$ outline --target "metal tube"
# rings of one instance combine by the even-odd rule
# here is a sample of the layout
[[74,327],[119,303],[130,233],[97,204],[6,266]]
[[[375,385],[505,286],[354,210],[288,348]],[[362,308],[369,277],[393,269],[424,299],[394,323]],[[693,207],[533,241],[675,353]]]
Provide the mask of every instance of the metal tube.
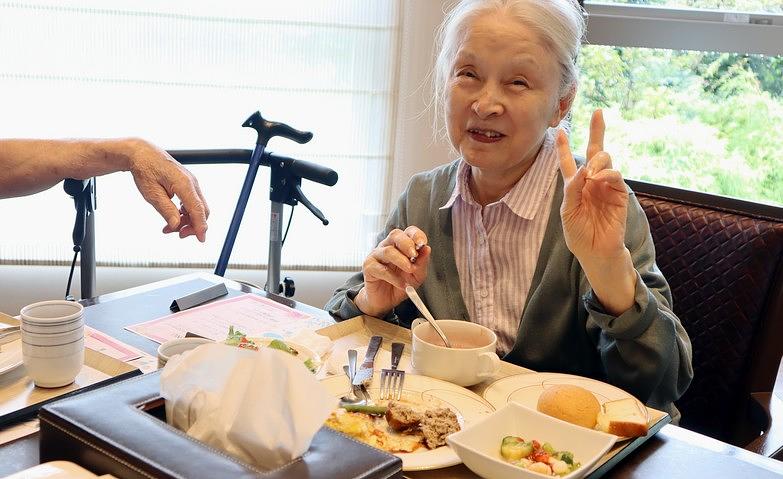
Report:
[[282,225],[283,203],[271,201],[270,220],[269,245],[267,283],[266,281],[265,291],[276,294],[280,294],[280,273],[282,240]]
[[245,178],[229,229],[217,264],[215,270],[216,275],[223,276],[227,267],[229,259],[243,216],[246,207],[265,148],[262,144],[257,146],[252,155]]
[[93,298],[96,294],[96,267],[95,244],[95,218],[94,220],[95,211],[86,211],[85,226],[85,233],[80,252],[81,299]]

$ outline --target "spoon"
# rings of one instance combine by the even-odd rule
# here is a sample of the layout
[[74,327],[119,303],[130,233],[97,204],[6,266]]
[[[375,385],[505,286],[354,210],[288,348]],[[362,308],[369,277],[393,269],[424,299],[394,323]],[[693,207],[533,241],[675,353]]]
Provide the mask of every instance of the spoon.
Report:
[[[357,351],[352,349],[348,351],[349,360],[349,364],[343,366],[343,370],[349,380],[349,383],[352,383],[355,373],[357,358]],[[367,400],[359,397],[356,393],[356,388],[352,386],[351,392],[346,396],[342,396],[340,399],[340,405],[363,405],[367,404]]]
[[408,284],[405,289],[408,296],[425,318],[438,334],[446,347],[451,348],[452,346],[444,333],[438,325],[433,317],[413,287]]

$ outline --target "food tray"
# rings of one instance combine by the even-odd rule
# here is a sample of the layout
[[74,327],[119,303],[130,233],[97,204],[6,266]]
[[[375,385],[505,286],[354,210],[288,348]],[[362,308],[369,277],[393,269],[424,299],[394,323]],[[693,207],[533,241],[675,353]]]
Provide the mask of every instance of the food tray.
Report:
[[43,405],[58,399],[94,389],[135,376],[140,375],[141,371],[135,367],[96,351],[85,348],[85,364],[73,383],[60,388],[41,388],[35,387],[31,379],[27,376],[23,365],[7,373],[0,377],[0,427],[34,417]]
[[[389,348],[393,341],[406,343],[406,351],[400,363],[400,368],[410,372],[417,373],[410,365],[411,330],[378,319],[366,316],[358,316],[315,331],[320,334],[328,337],[333,341],[332,354],[342,354],[346,349],[366,346],[371,336],[380,334],[384,339],[381,350],[376,359],[375,370],[388,366],[390,355]],[[630,440],[619,442],[601,459],[587,478],[596,479],[602,476],[621,460],[652,437],[665,425],[672,420],[666,412],[647,407],[650,415],[649,431],[646,436]],[[472,479],[478,477],[466,467],[462,464],[455,466],[435,470],[405,473],[405,477],[428,479]],[[501,367],[494,377],[477,385],[466,388],[483,397],[484,390],[495,381],[508,376],[536,372],[504,361],[501,361]]]

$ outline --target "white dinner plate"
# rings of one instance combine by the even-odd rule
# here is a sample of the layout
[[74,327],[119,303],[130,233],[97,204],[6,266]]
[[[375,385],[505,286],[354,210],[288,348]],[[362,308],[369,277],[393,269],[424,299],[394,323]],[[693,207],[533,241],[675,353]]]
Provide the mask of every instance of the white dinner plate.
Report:
[[[419,396],[424,403],[435,400],[440,403],[444,403],[456,413],[462,428],[494,412],[494,408],[485,400],[478,395],[467,389],[448,382],[424,376],[406,374],[404,385],[404,396],[408,399]],[[430,450],[421,450],[410,453],[399,453],[395,455],[401,458],[403,463],[403,471],[411,471],[437,469],[455,465],[461,462],[456,453],[448,446],[443,446]],[[350,392],[351,387],[347,378],[343,375],[326,377],[322,382],[332,394],[338,397],[346,395]],[[370,396],[377,397],[379,390],[375,387],[369,387]],[[379,382],[377,370],[374,379],[374,385]]]
[[298,358],[303,362],[304,362],[310,359],[315,368],[314,374],[322,367],[322,359],[315,351],[304,345],[284,339],[282,339],[271,337],[247,337],[260,347],[267,347],[271,341],[277,339],[283,342],[290,347],[299,353],[295,356]]
[[18,339],[5,344],[0,345],[0,376],[10,372],[20,366],[23,362],[22,351],[22,344],[21,339]]
[[[539,396],[546,388],[555,385],[565,384],[579,386],[593,393],[600,404],[610,401],[628,398],[635,400],[646,413],[648,424],[650,419],[649,412],[645,406],[632,395],[619,388],[609,384],[589,378],[573,375],[557,373],[529,373],[505,377],[493,382],[484,390],[483,397],[494,407],[499,409],[509,402],[516,402],[536,411]],[[624,440],[629,438],[619,437],[618,440]]]

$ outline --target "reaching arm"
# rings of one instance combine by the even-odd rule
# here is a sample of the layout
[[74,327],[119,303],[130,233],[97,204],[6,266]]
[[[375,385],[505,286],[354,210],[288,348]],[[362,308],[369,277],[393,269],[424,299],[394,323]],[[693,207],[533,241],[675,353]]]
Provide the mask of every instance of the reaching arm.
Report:
[[[141,194],[167,222],[163,233],[179,232],[180,237],[195,235],[203,243],[206,234],[209,211],[195,177],[163,150],[141,139],[128,138],[103,140],[0,140],[0,198],[28,195],[48,189],[66,178],[84,179],[119,171],[130,171]],[[183,204],[179,210],[171,200],[176,195]]]

